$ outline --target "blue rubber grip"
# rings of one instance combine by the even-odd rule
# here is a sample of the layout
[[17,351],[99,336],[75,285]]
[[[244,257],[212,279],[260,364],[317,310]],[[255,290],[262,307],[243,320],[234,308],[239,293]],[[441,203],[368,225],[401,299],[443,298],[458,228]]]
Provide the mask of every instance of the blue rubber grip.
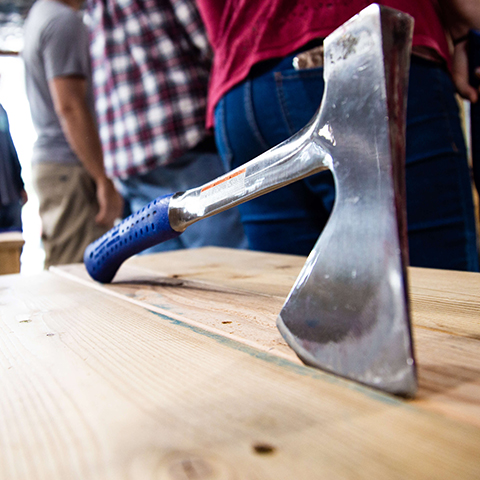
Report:
[[177,232],[171,228],[168,216],[169,203],[172,195],[167,195],[156,199],[137,212],[131,215],[87,247],[84,253],[84,263],[90,275],[94,280],[104,283],[110,283],[123,262],[132,256],[150,247],[179,236],[181,232]]

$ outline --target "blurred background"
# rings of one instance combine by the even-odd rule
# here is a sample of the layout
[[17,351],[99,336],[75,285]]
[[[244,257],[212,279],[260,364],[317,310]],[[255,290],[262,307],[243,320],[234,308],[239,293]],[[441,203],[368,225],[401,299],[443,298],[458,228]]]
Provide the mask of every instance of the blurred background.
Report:
[[[30,163],[32,149],[36,136],[31,120],[29,107],[26,95],[24,81],[23,63],[20,55],[23,45],[22,31],[24,18],[35,0],[0,0],[0,101],[7,112],[9,119],[11,132],[22,167],[22,173],[29,199],[22,212],[24,245],[21,260],[21,273],[35,273],[43,269],[44,254],[41,244],[41,225],[38,213],[38,200],[32,186]],[[468,145],[470,137],[469,104],[459,100],[464,116],[464,125]],[[480,210],[478,197],[474,190],[474,197],[477,205],[476,212]],[[480,218],[476,219],[480,226]]]
[[32,186],[31,177],[30,161],[33,144],[37,138],[31,120],[28,102],[25,91],[23,68],[23,63],[19,54],[22,49],[22,30],[23,20],[34,0],[0,0],[0,101],[7,112],[9,118],[11,134],[22,166],[22,173],[29,199],[23,210],[22,215],[25,243],[21,258],[21,273],[35,273],[42,270],[43,266],[44,254],[40,241],[41,225],[38,213],[38,201]]

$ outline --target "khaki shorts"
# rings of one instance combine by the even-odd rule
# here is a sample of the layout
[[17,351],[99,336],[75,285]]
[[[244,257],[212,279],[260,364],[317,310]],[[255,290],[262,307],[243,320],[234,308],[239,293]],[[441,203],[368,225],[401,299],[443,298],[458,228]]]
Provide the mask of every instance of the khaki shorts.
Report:
[[41,163],[32,166],[33,184],[39,199],[39,211],[42,223],[42,239],[45,252],[45,268],[54,265],[82,262],[85,248],[94,240],[98,238],[106,232],[108,228],[98,226],[95,222],[95,217],[99,209],[96,197],[95,184],[82,165],[71,165],[52,163]]

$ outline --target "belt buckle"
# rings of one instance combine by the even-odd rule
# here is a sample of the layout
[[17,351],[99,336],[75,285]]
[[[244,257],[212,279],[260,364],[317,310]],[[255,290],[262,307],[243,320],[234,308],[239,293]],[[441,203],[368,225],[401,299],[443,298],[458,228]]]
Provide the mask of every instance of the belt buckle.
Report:
[[323,67],[324,63],[324,49],[323,45],[318,46],[298,54],[294,57],[292,62],[294,70],[302,70]]

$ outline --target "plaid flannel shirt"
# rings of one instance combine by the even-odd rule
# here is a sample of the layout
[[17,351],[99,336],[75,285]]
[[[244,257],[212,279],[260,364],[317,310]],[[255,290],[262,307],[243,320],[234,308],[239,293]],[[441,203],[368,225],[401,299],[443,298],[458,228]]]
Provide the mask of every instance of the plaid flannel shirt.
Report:
[[113,177],[125,177],[146,172],[156,167],[174,163],[176,159],[202,141],[206,137],[205,118],[209,74],[211,63],[211,53],[204,27],[194,2],[190,0],[87,0],[87,23],[90,27],[93,80],[96,108],[107,173]]

